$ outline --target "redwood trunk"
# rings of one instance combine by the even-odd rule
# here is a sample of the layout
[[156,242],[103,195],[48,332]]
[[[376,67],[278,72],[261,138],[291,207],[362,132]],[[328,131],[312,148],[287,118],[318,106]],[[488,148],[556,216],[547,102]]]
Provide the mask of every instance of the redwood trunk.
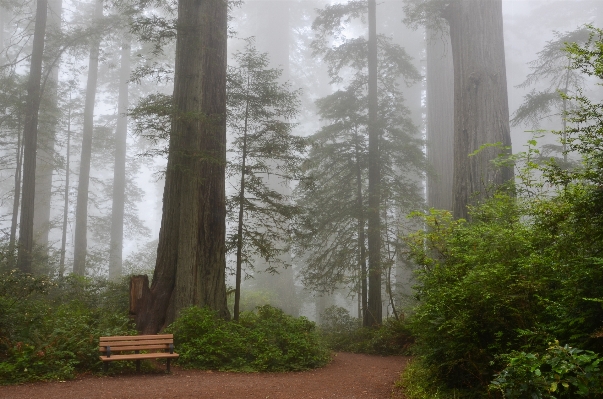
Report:
[[427,194],[429,207],[452,211],[453,207],[454,134],[454,69],[452,59],[449,32],[444,33],[428,30],[427,50],[426,54],[427,74],[426,82],[427,96],[427,153],[429,162],[433,169],[434,175],[428,178]]
[[30,71],[28,84],[24,132],[23,136],[24,144],[22,201],[20,220],[19,243],[17,263],[19,269],[24,272],[32,272],[34,241],[34,234],[33,225],[35,198],[35,179],[38,124],[38,114],[40,105],[41,91],[42,59],[43,59],[47,13],[47,0],[37,0],[36,13]]
[[162,222],[159,239],[157,260],[148,302],[136,316],[137,328],[145,334],[153,334],[174,320],[180,310],[191,305],[206,306],[217,311],[221,317],[229,317],[226,299],[225,272],[225,235],[226,231],[225,182],[226,148],[226,74],[227,2],[222,0],[179,0],[174,89],[174,110],[166,176]]
[[[85,275],[85,266],[87,251],[87,231],[88,209],[89,187],[94,117],[95,100],[97,88],[98,64],[100,41],[101,39],[100,34],[93,38],[90,51],[83,126],[83,134],[77,196],[75,229],[74,252],[74,258],[73,273],[80,275]],[[96,0],[95,21],[101,21],[103,14],[103,0]]]
[[509,119],[501,0],[459,0],[451,3],[446,16],[449,22],[454,68],[454,102],[455,106],[454,135],[454,186],[453,213],[456,218],[468,218],[467,206],[485,199],[492,188],[513,179],[513,168],[493,168],[492,161],[503,151],[499,148],[489,148],[472,157],[468,156],[485,144],[501,142],[503,146],[511,146]]

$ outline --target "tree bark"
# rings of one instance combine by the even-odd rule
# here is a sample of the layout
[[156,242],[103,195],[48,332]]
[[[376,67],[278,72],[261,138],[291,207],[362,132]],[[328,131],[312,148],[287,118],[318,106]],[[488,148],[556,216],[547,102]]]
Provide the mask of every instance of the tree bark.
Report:
[[[99,52],[101,37],[100,33],[91,39],[92,41],[90,51],[85,103],[83,127],[83,134],[77,196],[75,229],[74,252],[74,258],[73,273],[84,276],[86,269],[87,239],[88,202],[93,129],[94,127],[94,113],[98,71]],[[100,21],[103,16],[103,0],[96,0],[95,20]]]
[[[66,243],[67,235],[69,204],[70,174],[70,156],[71,134],[71,105],[70,104],[68,114],[67,137],[66,149],[65,182],[64,194],[63,217],[62,228],[61,249],[59,267],[59,272],[58,270],[59,277],[63,277],[65,269]],[[70,102],[71,104],[71,95],[70,96]]]
[[473,156],[468,156],[485,144],[501,142],[503,146],[511,146],[509,119],[501,0],[459,0],[449,4],[445,17],[449,22],[454,68],[454,102],[455,106],[454,137],[454,186],[453,215],[458,218],[468,218],[467,205],[475,204],[487,198],[490,188],[513,179],[513,169],[509,167],[501,168],[493,167],[492,162],[500,153],[506,151],[499,148],[488,148]]
[[[21,138],[20,125],[17,139],[16,159],[16,163],[14,183],[14,190],[13,207],[9,240],[9,260],[10,268],[15,267],[15,250],[16,234],[17,230],[21,189],[22,170],[23,156],[23,146]],[[18,118],[20,121],[20,114]]]
[[355,153],[356,169],[356,183],[358,214],[358,239],[359,257],[358,261],[359,265],[360,291],[361,298],[359,303],[361,305],[359,313],[359,319],[361,316],[362,324],[363,326],[368,327],[370,324],[367,311],[368,305],[367,268],[366,255],[364,202],[362,190],[362,175],[359,142],[360,139],[356,133]]
[[130,76],[130,40],[125,40],[122,46],[121,56],[120,79],[118,102],[118,116],[115,139],[115,153],[114,172],[111,227],[110,238],[109,271],[109,279],[115,281],[122,275],[122,259],[124,218],[126,175],[126,152],[127,130],[128,90],[128,83]]
[[378,98],[377,93],[377,48],[376,25],[376,0],[368,0],[368,23],[369,27],[368,42],[368,119],[369,163],[368,210],[367,214],[368,224],[368,249],[369,253],[368,292],[368,310],[369,326],[380,325],[382,321],[381,276],[381,238],[380,203],[380,162],[379,139],[380,135],[377,117]]
[[32,272],[34,241],[33,223],[35,199],[35,179],[38,124],[38,115],[41,97],[42,62],[44,50],[47,15],[47,0],[37,0],[32,53],[28,84],[25,120],[23,137],[24,143],[23,174],[22,203],[21,208],[17,265],[20,270],[28,273]]
[[136,316],[137,328],[145,334],[155,333],[174,320],[180,310],[191,305],[206,306],[217,311],[221,317],[229,318],[226,300],[225,271],[225,243],[226,223],[225,219],[226,109],[226,84],[227,2],[223,0],[180,0],[178,7],[177,39],[174,90],[174,108],[164,194],[163,214],[159,239],[157,260],[148,302]]
[[[58,120],[58,98],[57,87],[59,75],[59,63],[52,60],[57,54],[50,54],[51,61],[45,63],[45,68],[48,78],[45,85],[44,94],[46,105],[41,113],[36,166],[36,182],[35,195],[36,201],[34,219],[34,234],[36,245],[45,250],[48,245],[48,237],[50,229],[50,217],[52,186],[52,177],[55,165],[54,158],[54,149]],[[48,6],[48,26],[47,30],[49,35],[60,32],[61,26],[62,0],[50,0]]]
[[426,77],[427,103],[427,154],[429,163],[433,168],[434,176],[428,178],[427,195],[429,208],[443,209],[452,211],[453,207],[454,134],[454,75],[449,32],[444,33],[428,30],[426,58],[427,78]]

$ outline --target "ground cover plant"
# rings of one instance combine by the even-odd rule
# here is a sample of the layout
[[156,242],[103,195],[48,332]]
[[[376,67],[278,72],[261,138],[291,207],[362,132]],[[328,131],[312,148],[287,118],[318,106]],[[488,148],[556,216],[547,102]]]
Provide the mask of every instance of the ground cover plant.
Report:
[[266,305],[251,312],[242,312],[238,322],[230,322],[220,318],[212,311],[206,308],[191,307],[182,311],[180,316],[166,331],[174,334],[176,347],[179,354],[178,364],[182,367],[234,371],[295,371],[321,367],[330,361],[330,351],[323,343],[314,323],[303,317],[296,318],[285,314],[282,310]]
[[[569,169],[562,168],[552,160],[543,160],[531,141],[527,153],[515,157],[526,162],[518,174],[522,181],[513,187],[498,190],[490,199],[470,209],[469,220],[454,220],[448,211],[433,211],[421,217],[427,228],[409,237],[414,258],[420,266],[417,291],[419,303],[410,324],[417,343],[414,349],[418,359],[406,374],[405,385],[411,399],[432,397],[455,398],[505,397],[538,398],[600,397],[603,375],[599,369],[599,359],[603,349],[602,331],[603,319],[603,209],[602,205],[603,133],[603,103],[593,103],[580,93],[571,99],[580,106],[566,115],[569,125],[566,142],[568,150],[581,157],[579,164]],[[568,45],[572,68],[603,79],[603,31],[591,28],[591,40],[584,45]]]

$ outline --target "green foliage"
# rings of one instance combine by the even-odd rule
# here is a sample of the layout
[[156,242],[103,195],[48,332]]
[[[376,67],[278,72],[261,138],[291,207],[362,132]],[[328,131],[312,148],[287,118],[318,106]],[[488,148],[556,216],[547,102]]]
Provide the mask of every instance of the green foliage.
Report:
[[348,311],[344,308],[331,305],[321,316],[320,331],[329,348],[336,351],[340,351],[381,355],[394,355],[407,354],[413,341],[410,331],[403,320],[387,319],[385,323],[377,328],[362,327],[359,319],[350,316]]
[[0,370],[0,383],[15,383],[36,380],[63,379],[73,378],[77,373],[100,370],[100,362],[98,356],[98,337],[106,335],[123,335],[136,334],[127,315],[127,285],[125,281],[119,284],[73,276],[57,280],[51,280],[44,276],[34,276],[14,271],[0,275]]
[[239,322],[228,322],[216,317],[215,313],[206,308],[191,307],[182,311],[179,318],[166,330],[175,334],[175,344],[180,355],[178,361],[183,367],[207,369],[241,371],[292,371],[309,369],[323,366],[330,360],[329,352],[322,342],[313,322],[303,317],[297,318],[286,315],[280,310],[267,305],[257,308],[256,312],[242,312]]
[[561,347],[557,341],[543,353],[513,352],[503,357],[508,364],[506,368],[499,373],[490,385],[490,389],[503,392],[505,398],[572,398],[576,397],[597,398],[603,396],[603,373],[598,364],[602,361],[596,353],[566,346]]
[[457,399],[461,397],[458,390],[449,388],[434,376],[437,376],[437,371],[429,368],[419,359],[416,358],[408,363],[395,386],[403,392],[405,398],[410,399]]

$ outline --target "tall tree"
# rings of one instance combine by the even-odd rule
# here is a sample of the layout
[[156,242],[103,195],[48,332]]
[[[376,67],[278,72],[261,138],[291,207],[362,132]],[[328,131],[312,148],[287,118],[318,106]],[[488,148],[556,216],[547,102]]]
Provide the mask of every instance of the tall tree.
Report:
[[125,195],[126,181],[126,152],[127,130],[128,94],[128,82],[130,78],[130,41],[127,34],[122,44],[121,55],[120,78],[118,101],[118,117],[115,135],[115,152],[111,225],[111,229],[109,263],[109,279],[114,280],[120,277],[122,273],[122,262],[123,240]]
[[23,138],[24,142],[23,171],[23,182],[18,255],[17,264],[19,269],[24,272],[32,272],[34,241],[33,223],[35,202],[35,179],[38,124],[38,115],[41,98],[42,58],[43,59],[48,4],[46,0],[37,0],[34,34],[27,93],[27,103],[25,111],[25,120]]
[[62,0],[50,0],[48,6],[48,17],[47,38],[49,43],[46,47],[47,51],[45,65],[45,75],[46,73],[44,96],[44,110],[41,114],[36,167],[36,211],[34,215],[34,234],[37,245],[44,249],[48,246],[48,236],[50,228],[50,211],[52,188],[52,178],[55,162],[54,146],[58,122],[58,114],[57,110],[58,98],[59,59],[60,54],[59,49],[62,44],[57,41],[60,37],[62,8]]
[[427,152],[429,163],[433,169],[433,176],[428,176],[427,187],[427,194],[428,206],[439,209],[453,210],[453,189],[454,151],[454,73],[448,27],[444,27],[444,32],[431,28],[427,28],[426,71],[427,133]]
[[[475,201],[486,198],[491,185],[499,185],[513,179],[513,167],[494,168],[491,161],[503,152],[509,152],[511,147],[502,12],[502,0],[457,0],[449,3],[443,15],[449,23],[454,69],[454,105],[455,112],[453,206],[453,213],[456,218],[468,218],[467,206]],[[476,156],[469,156],[484,145],[493,143],[501,143],[504,149],[492,147],[484,150]]]
[[[454,166],[453,189],[453,213],[455,217],[464,218],[468,217],[467,206],[487,198],[490,188],[513,180],[513,170],[511,166],[500,167],[494,165],[492,161],[502,154],[509,153],[511,144],[503,31],[502,0],[457,0],[453,1],[427,0],[406,0],[405,12],[407,16],[406,21],[416,26],[420,24],[425,26],[429,29],[444,32],[449,28],[454,71]],[[483,147],[484,145],[500,143],[500,146]],[[473,154],[481,149],[478,155]]]
[[378,325],[382,323],[381,279],[382,272],[381,267],[381,214],[380,210],[381,194],[381,173],[379,139],[380,135],[380,129],[377,123],[378,93],[377,70],[377,43],[376,0],[368,0],[368,153],[368,162],[369,166],[368,177],[368,200],[369,204],[367,213],[368,225],[367,237],[368,241],[368,258],[369,262],[368,289],[368,305],[366,314],[369,318],[367,324],[372,325]]
[[173,320],[182,308],[193,305],[206,306],[217,311],[221,317],[229,317],[226,299],[225,270],[226,263],[225,256],[226,211],[225,204],[226,127],[227,2],[223,0],[179,0],[178,14],[172,124],[165,182],[163,211],[155,271],[150,289],[144,287],[136,316],[137,328],[144,333],[155,333]]
[[[399,174],[413,170],[409,175],[420,176],[421,172],[414,174],[422,158],[417,141],[412,138],[416,128],[408,116],[408,110],[404,105],[400,84],[404,79],[409,83],[419,80],[419,75],[405,51],[382,34],[372,41],[364,37],[348,38],[342,34],[344,21],[365,16],[368,11],[366,2],[355,1],[344,4],[336,4],[319,11],[313,26],[317,33],[317,39],[312,45],[316,55],[321,55],[327,65],[332,80],[345,88],[317,102],[322,119],[328,121],[328,125],[314,136],[316,143],[311,151],[308,169],[317,180],[316,184],[299,186],[311,212],[304,219],[302,249],[308,253],[308,267],[305,272],[305,279],[318,285],[340,283],[350,276],[347,266],[358,265],[355,272],[362,288],[367,278],[364,268],[366,258],[364,238],[365,216],[367,223],[368,260],[379,268],[368,271],[368,302],[364,297],[367,289],[362,289],[365,308],[364,325],[380,324],[382,318],[381,283],[383,247],[380,243],[385,236],[380,219],[386,215],[400,215],[402,207],[395,211],[405,194],[414,200],[406,202],[416,205],[416,185]],[[377,195],[371,199],[371,190],[379,188]],[[375,164],[377,162],[378,182],[375,183]],[[389,210],[385,211],[385,200],[389,197]],[[379,90],[371,89],[370,81],[378,86]],[[337,44],[329,42],[332,37],[337,37]],[[377,238],[370,236],[376,227]],[[370,134],[376,132],[376,144]],[[341,231],[333,230],[333,226],[341,226]],[[378,51],[371,51],[371,45],[377,46]],[[370,24],[374,34],[377,27]],[[376,252],[371,259],[371,251]]]
[[[86,95],[84,112],[83,133],[77,196],[75,231],[74,254],[73,273],[80,275],[85,275],[86,269],[87,242],[88,224],[88,204],[89,192],[90,170],[92,147],[92,139],[94,127],[94,114],[97,86],[99,57],[101,36],[100,31],[99,34],[91,37],[90,52],[86,90]],[[94,21],[97,23],[101,21],[103,17],[103,0],[95,0]]]

